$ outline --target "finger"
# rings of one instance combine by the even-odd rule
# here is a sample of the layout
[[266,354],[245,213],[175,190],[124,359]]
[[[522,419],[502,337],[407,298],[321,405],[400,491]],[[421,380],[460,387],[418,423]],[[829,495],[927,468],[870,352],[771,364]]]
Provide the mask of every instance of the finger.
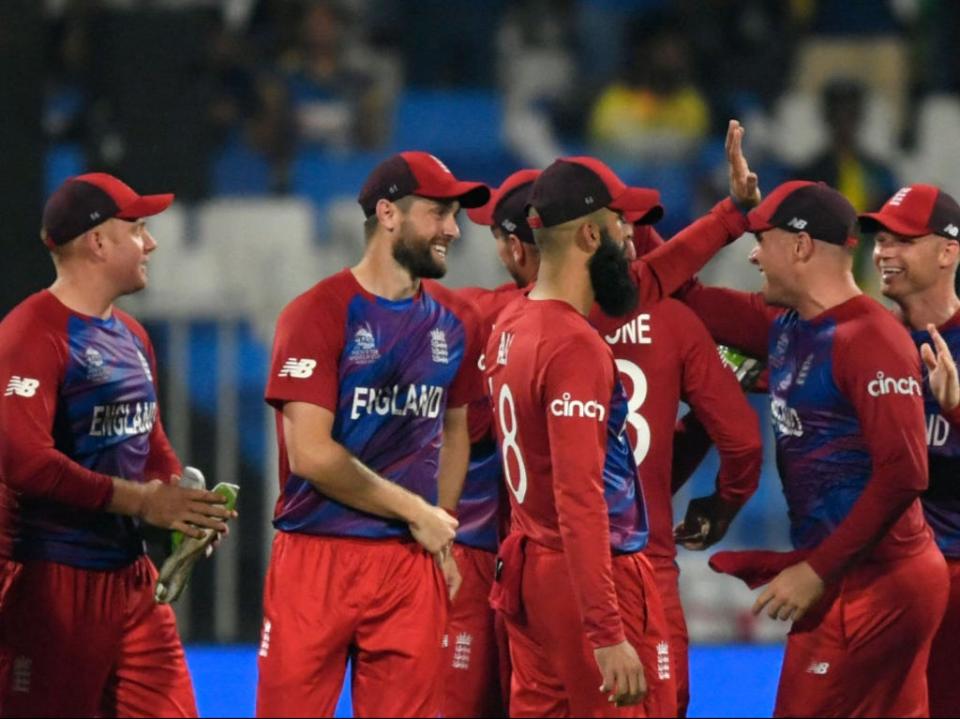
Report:
[[795,613],[798,608],[796,605],[785,603],[780,609],[777,614],[777,618],[781,621],[788,621]]
[[931,372],[937,368],[937,359],[929,343],[925,343],[921,345],[921,356],[929,372]]
[[190,502],[187,506],[188,510],[202,515],[226,520],[232,517],[232,512],[221,505],[216,505],[200,502]]
[[197,527],[192,526],[183,521],[177,520],[170,525],[171,530],[179,531],[186,536],[197,539],[201,539],[203,536],[203,530]]
[[751,610],[754,615],[759,615],[766,605],[770,602],[773,597],[773,593],[767,588],[756,600]]
[[612,674],[609,670],[605,672],[601,671],[602,677],[602,682],[599,688],[599,692],[607,692],[612,690],[613,686],[613,678]]
[[730,120],[728,124],[728,128],[725,140],[725,148],[728,161],[731,159],[732,155],[733,136],[739,123],[735,120]]
[[774,598],[768,606],[767,614],[770,618],[775,620],[778,619],[779,613],[784,604],[784,600],[778,598]]
[[930,333],[936,345],[938,355],[947,366],[954,365],[952,354],[945,340],[939,332],[933,327]]
[[190,512],[185,519],[192,524],[202,528],[211,529],[219,533],[226,531],[226,524],[213,517],[209,517],[204,514],[194,512]]
[[227,498],[220,494],[208,490],[194,489],[184,489],[182,490],[190,500],[202,502],[210,504],[226,504]]

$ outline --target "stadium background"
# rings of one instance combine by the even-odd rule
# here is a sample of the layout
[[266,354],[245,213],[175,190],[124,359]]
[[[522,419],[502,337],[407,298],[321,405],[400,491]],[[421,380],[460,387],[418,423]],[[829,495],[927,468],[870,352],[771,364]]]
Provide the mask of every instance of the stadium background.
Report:
[[[667,237],[726,193],[722,140],[727,117],[737,117],[747,126],[746,151],[766,190],[790,176],[828,180],[861,209],[873,209],[903,182],[928,181],[960,194],[960,53],[960,4],[946,0],[164,0],[3,0],[0,4],[0,237],[4,260],[0,313],[51,280],[52,272],[36,233],[43,199],[64,178],[90,169],[113,171],[143,192],[176,191],[176,206],[149,224],[161,247],[150,260],[151,287],[123,305],[146,321],[158,349],[166,427],[182,459],[203,469],[210,480],[239,481],[241,516],[214,560],[201,565],[177,610],[204,714],[251,712],[262,585],[272,531],[269,522],[277,489],[274,429],[261,396],[274,320],[283,304],[317,280],[358,259],[362,245],[361,214],[353,198],[370,168],[394,150],[421,149],[436,153],[460,177],[496,183],[520,166],[545,167],[556,155],[589,153],[604,157],[630,182],[660,188],[668,214],[657,228]],[[771,708],[784,628],[749,615],[752,592],[707,570],[704,556],[681,551],[683,594],[695,647],[692,714],[764,714]],[[760,490],[737,519],[725,546],[786,547],[784,503],[772,461],[764,402],[753,402],[765,429],[767,460]],[[488,231],[461,218],[463,237],[451,253],[451,286],[505,282]],[[720,255],[701,275],[707,281],[756,288],[759,276],[746,264],[747,238]],[[709,492],[717,462],[712,455],[675,503]],[[867,289],[875,290],[868,263],[858,270]]]

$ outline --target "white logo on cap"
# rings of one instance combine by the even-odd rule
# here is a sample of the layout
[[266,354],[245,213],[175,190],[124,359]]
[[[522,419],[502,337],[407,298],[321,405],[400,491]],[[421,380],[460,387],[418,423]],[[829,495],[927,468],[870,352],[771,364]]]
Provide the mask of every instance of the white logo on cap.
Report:
[[588,196],[584,198],[584,200],[585,204],[590,205],[594,204],[595,201],[593,196]]
[[788,226],[792,227],[798,230],[803,230],[807,225],[809,221],[795,217],[788,222]]
[[958,237],[960,234],[960,229],[955,225],[951,223],[944,228],[944,232],[952,237]]
[[886,203],[890,206],[900,206],[903,201],[912,188],[908,187],[903,187]]
[[95,210],[95,212],[90,213],[90,219],[94,221],[99,220],[101,216],[99,212]]
[[388,192],[392,194],[396,193],[399,189],[397,184],[393,184],[389,186],[388,191]]

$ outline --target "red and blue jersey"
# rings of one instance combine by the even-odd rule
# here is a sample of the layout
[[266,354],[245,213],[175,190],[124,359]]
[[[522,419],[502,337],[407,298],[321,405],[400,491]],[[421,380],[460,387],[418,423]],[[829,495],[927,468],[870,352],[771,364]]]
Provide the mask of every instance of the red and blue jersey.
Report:
[[439,457],[445,408],[463,406],[482,395],[477,375],[464,370],[477,362],[477,319],[472,306],[438,284],[425,284],[413,298],[393,302],[363,290],[350,270],[342,270],[293,300],[281,313],[277,326],[266,398],[277,411],[281,491],[273,523],[281,531],[311,534],[376,538],[409,537],[408,525],[359,511],[323,495],[308,480],[291,472],[285,446],[281,411],[286,402],[307,402],[329,410],[334,416],[332,437],[372,471],[436,504]]
[[[960,429],[952,416],[944,416],[939,404],[929,388],[926,366],[922,364],[924,375],[924,402],[927,426],[927,438],[930,478],[929,487],[922,497],[924,513],[934,533],[936,541],[945,556],[952,558],[960,558]],[[938,329],[955,358],[960,358],[960,313]],[[933,345],[929,334],[926,330],[910,332],[918,350],[925,343]]]
[[4,504],[10,510],[1,527],[15,561],[45,560],[87,569],[114,569],[127,565],[144,552],[138,520],[102,511],[112,496],[112,476],[138,482],[156,478],[165,481],[181,470],[159,420],[153,349],[144,330],[133,318],[116,309],[106,320],[72,312],[47,290],[33,295],[11,312],[0,325],[0,378],[4,390],[0,402],[0,475]]
[[[468,406],[468,420],[471,445],[470,460],[457,510],[459,524],[456,541],[467,546],[492,552],[497,550],[504,512],[507,502],[501,491],[503,478],[501,459],[491,423],[492,411],[489,399],[486,395]],[[494,323],[501,310],[522,294],[523,290],[511,282],[491,290],[483,288],[463,288],[456,291],[459,296],[470,301],[477,311],[479,319],[479,346],[481,350],[480,362],[471,370],[476,372],[478,381],[482,382],[483,360],[482,350],[486,345]]]
[[918,354],[905,329],[887,309],[861,294],[804,321],[795,311],[784,312],[766,305],[761,295],[693,284],[684,293],[684,299],[702,319],[717,341],[744,349],[752,355],[768,359],[772,425],[776,439],[778,468],[788,506],[792,541],[797,549],[813,549],[807,561],[822,578],[834,579],[853,564],[864,559],[885,560],[920,553],[931,540],[918,497],[927,488],[928,474],[921,371]]

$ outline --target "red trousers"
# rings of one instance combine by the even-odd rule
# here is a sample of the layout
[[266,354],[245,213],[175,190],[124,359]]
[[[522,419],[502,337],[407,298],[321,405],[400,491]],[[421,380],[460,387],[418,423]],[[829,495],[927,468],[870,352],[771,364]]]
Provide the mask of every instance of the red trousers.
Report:
[[447,615],[446,586],[433,558],[413,541],[356,539],[277,532],[265,586],[263,631],[259,653],[257,716],[332,716],[342,687],[347,659],[351,659],[354,716],[437,717],[441,710],[440,682],[442,658],[441,642]]
[[927,665],[933,638],[944,615],[949,589],[947,567],[939,549],[932,543],[917,556],[891,561],[863,563],[848,571],[831,597],[825,599],[790,630],[775,709],[775,716],[807,716],[852,717],[875,716],[919,717],[928,716]]
[[145,556],[126,568],[112,571],[83,570],[48,562],[26,562],[8,594],[0,619],[0,716],[60,716],[197,717],[193,689],[171,607],[154,603],[153,595],[157,572]]
[[615,717],[676,716],[676,693],[665,618],[649,561],[640,553],[613,557],[614,580],[627,639],[637,651],[643,664],[648,693],[642,705],[618,707],[608,701],[607,694],[599,691],[602,680],[591,646],[584,633],[564,555],[527,542],[522,579],[522,598],[526,620],[522,624],[507,618],[513,674],[509,714],[516,717],[538,716],[551,717]]
[[669,636],[671,664],[677,689],[677,717],[685,717],[689,703],[689,639],[679,589],[679,569],[674,559],[662,557],[648,557],[653,567],[656,584],[664,612]]
[[950,594],[944,619],[933,641],[927,673],[929,690],[930,712],[931,717],[954,717],[960,714],[960,589],[960,559],[948,559],[947,564],[950,575]]
[[462,578],[462,584],[450,608],[444,641],[443,715],[447,717],[489,717],[506,716],[505,706],[510,674],[505,629],[490,606],[489,596],[494,577],[496,557],[494,553],[455,543],[453,550]]

